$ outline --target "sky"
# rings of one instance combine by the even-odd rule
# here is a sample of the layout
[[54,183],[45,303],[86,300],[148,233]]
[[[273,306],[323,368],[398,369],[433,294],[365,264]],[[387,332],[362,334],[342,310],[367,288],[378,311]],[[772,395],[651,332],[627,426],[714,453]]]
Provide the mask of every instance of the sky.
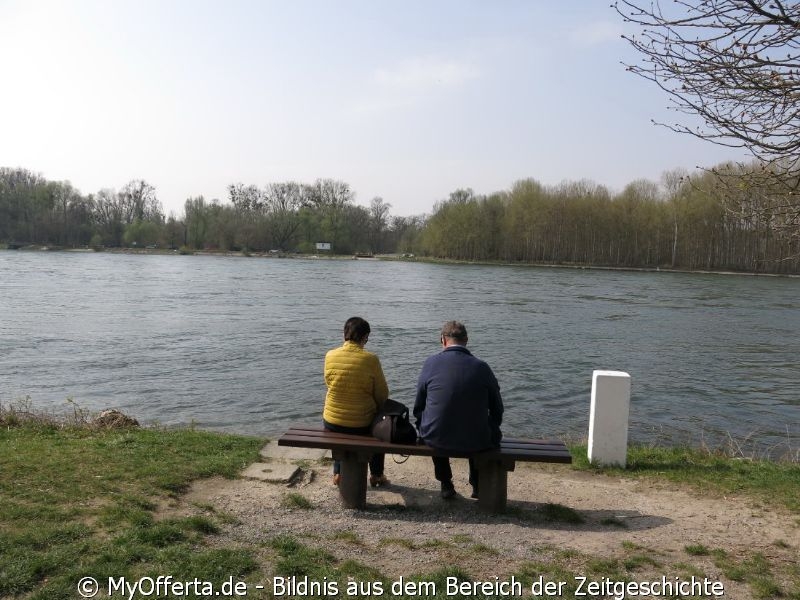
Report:
[[509,189],[519,179],[533,178],[546,185],[588,178],[616,192],[638,178],[658,180],[665,170],[712,166],[726,160],[747,158],[740,151],[724,148],[652,124],[686,119],[667,108],[670,99],[651,83],[626,72],[623,64],[639,58],[620,35],[630,31],[606,0],[393,1],[252,0],[0,0],[0,166],[26,168],[54,181],[69,181],[83,194],[122,187],[132,179],[143,179],[154,186],[167,214],[181,215],[186,198],[200,196],[227,202],[228,184],[262,185],[291,180],[306,183],[328,177],[349,183],[360,206],[378,196],[391,205],[391,215],[424,215],[456,189],[469,187],[481,195]]

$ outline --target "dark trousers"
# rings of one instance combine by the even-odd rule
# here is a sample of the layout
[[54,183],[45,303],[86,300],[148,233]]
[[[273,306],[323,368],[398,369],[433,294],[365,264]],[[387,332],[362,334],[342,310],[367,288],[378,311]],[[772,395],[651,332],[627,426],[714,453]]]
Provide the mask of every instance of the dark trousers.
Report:
[[[433,456],[434,471],[436,479],[441,482],[452,482],[452,472],[449,457],[443,456]],[[469,482],[476,492],[478,488],[478,470],[474,460],[469,457]]]
[[[369,426],[358,428],[354,428],[335,425],[327,422],[323,419],[323,425],[326,429],[334,432],[359,435],[371,436],[371,427]],[[369,470],[372,475],[377,477],[383,475],[384,469],[385,454],[373,454],[369,462]],[[334,461],[333,470],[334,474],[339,474],[341,470],[341,466],[340,461]]]

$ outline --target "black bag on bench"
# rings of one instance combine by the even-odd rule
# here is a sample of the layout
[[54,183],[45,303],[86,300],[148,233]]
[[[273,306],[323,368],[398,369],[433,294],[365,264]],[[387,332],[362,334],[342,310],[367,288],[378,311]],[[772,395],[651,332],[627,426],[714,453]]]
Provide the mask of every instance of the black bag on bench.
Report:
[[388,398],[377,414],[373,422],[371,431],[373,436],[385,442],[401,444],[416,444],[417,434],[415,427],[410,423],[408,408],[403,404]]

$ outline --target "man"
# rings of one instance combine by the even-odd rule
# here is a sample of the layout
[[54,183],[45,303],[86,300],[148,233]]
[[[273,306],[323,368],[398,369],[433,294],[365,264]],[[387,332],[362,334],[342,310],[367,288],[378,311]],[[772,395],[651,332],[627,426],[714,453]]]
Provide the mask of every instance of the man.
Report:
[[[418,380],[415,405],[413,410],[420,436],[426,444],[443,452],[478,452],[499,446],[501,438],[500,426],[502,421],[503,405],[497,380],[488,364],[472,355],[466,347],[468,336],[464,325],[456,321],[448,321],[443,326],[441,333],[442,352],[426,359]],[[441,485],[441,497],[450,500],[455,494],[449,457],[436,455],[433,459],[435,476]],[[478,498],[478,473],[474,460],[469,458],[469,480],[473,489],[472,498]]]

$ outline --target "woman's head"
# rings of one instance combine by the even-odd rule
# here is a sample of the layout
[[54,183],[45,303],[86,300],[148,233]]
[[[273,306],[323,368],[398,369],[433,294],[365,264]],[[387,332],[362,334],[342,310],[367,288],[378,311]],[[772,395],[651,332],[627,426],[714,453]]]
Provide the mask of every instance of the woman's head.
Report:
[[370,326],[367,321],[360,317],[351,317],[346,322],[344,326],[344,341],[352,341],[357,344],[362,345],[367,342],[370,332]]

